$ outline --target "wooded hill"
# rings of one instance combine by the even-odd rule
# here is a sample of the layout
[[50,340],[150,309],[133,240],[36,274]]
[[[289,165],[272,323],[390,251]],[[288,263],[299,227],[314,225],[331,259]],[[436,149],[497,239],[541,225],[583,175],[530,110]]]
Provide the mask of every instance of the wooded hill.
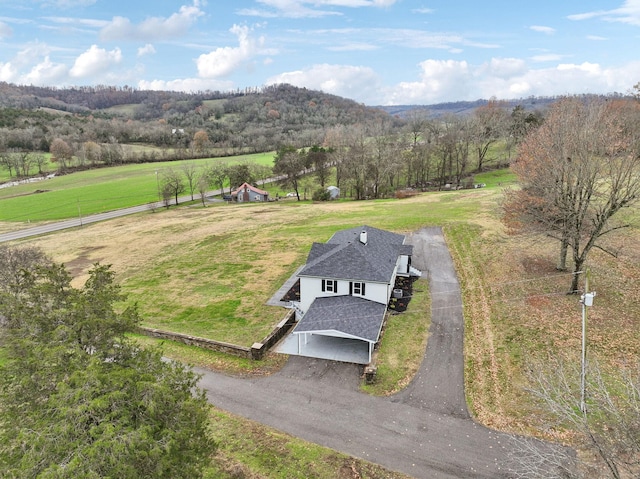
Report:
[[390,117],[386,112],[337,96],[284,84],[225,93],[209,92],[186,93],[162,91],[144,91],[126,87],[97,86],[59,89],[50,87],[20,86],[0,82],[0,151],[10,149],[49,151],[49,147],[54,138],[61,138],[71,145],[91,141],[101,143],[126,144],[137,143],[170,148],[187,148],[196,131],[204,130],[220,155],[274,150],[283,143],[304,146],[320,143],[327,128],[337,125],[351,125]]

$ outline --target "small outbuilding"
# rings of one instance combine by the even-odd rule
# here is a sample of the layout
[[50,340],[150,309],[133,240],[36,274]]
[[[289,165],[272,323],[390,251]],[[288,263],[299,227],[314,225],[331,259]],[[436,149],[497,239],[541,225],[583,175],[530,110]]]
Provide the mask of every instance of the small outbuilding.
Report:
[[239,187],[231,193],[231,197],[232,201],[235,201],[240,203],[245,202],[264,202],[268,201],[268,192],[255,187],[245,182]]
[[330,199],[333,200],[338,199],[340,196],[340,190],[338,187],[334,186],[330,186],[326,188],[330,196]]

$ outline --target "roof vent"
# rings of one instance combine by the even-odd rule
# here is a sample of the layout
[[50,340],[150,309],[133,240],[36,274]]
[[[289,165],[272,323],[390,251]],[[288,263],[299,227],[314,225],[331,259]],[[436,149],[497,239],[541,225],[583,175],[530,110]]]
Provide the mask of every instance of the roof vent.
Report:
[[360,238],[359,238],[361,243],[365,245],[367,244],[367,233],[364,229],[360,234]]

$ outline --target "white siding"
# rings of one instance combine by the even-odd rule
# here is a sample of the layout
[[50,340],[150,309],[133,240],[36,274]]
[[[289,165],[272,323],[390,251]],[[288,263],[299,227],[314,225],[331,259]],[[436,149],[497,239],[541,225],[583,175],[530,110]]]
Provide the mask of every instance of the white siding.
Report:
[[[318,297],[325,297],[345,295],[349,295],[350,289],[350,281],[344,280],[337,280],[338,286],[337,292],[322,292],[322,278],[300,277],[300,308],[303,312],[307,311],[313,301]],[[365,282],[365,295],[360,297],[383,304],[387,304],[391,295],[391,286],[381,283],[369,283]]]
[[387,304],[389,300],[388,291],[388,285],[381,283],[366,283],[365,294],[364,298],[375,302],[383,304]]

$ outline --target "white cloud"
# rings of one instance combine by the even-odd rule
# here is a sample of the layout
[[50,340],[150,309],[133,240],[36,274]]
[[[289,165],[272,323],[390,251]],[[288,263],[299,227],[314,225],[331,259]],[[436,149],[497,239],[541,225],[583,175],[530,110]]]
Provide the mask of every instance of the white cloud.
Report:
[[467,98],[473,80],[469,64],[465,61],[443,60],[427,60],[420,63],[421,73],[418,81],[410,82],[402,82],[393,87],[387,98],[383,100],[382,104],[404,104],[434,103],[442,101],[449,101],[454,98]]
[[374,98],[353,97],[368,104],[394,104],[405,103],[428,104],[450,101],[472,100],[495,97],[502,99],[511,99],[529,96],[549,96],[582,93],[604,94],[614,92],[628,92],[632,86],[634,78],[640,78],[640,61],[634,62],[618,67],[609,68],[590,62],[578,64],[562,63],[553,67],[537,69],[530,68],[523,59],[495,59],[480,65],[471,65],[463,61],[441,60],[428,60],[420,64],[422,69],[420,77],[417,81],[400,83],[389,89],[386,97],[377,102]]
[[563,57],[563,55],[556,54],[550,53],[546,53],[548,54],[543,54],[535,55],[531,57],[531,60],[537,62],[555,62],[560,61]]
[[554,28],[550,27],[537,25],[534,25],[529,27],[531,30],[549,35],[551,35],[555,34],[556,30]]
[[168,81],[162,80],[155,80],[149,81],[143,80],[138,82],[138,88],[145,90],[178,91],[194,92],[210,90],[213,91],[226,91],[231,90],[234,86],[232,82],[197,78],[187,78],[185,79],[177,79]]
[[45,85],[54,85],[63,82],[66,78],[68,74],[68,68],[66,65],[52,62],[48,56],[46,56],[43,61],[37,64],[25,75],[20,79],[20,83],[24,84]]
[[516,58],[492,58],[488,63],[484,64],[481,70],[482,73],[491,77],[504,78],[511,78],[515,76],[524,74],[527,70],[526,62],[524,60]]
[[585,37],[589,40],[596,41],[604,41],[609,40],[605,37],[594,35],[587,35],[587,37]]
[[45,0],[40,3],[46,6],[50,5],[61,8],[72,8],[89,6],[95,4],[97,0]]
[[156,51],[153,45],[148,43],[143,46],[144,47],[139,47],[137,51],[137,56],[139,57],[147,55],[155,54],[157,52]]
[[328,47],[327,50],[332,51],[367,51],[376,50],[380,47],[367,43],[348,43],[350,44],[340,45],[341,46]]
[[51,62],[49,55],[52,49],[47,45],[40,42],[34,42],[27,45],[21,50],[9,61],[5,63],[0,63],[0,81],[5,81],[20,84],[48,85],[63,83],[68,73],[68,67],[62,64]]
[[179,12],[172,14],[169,18],[157,17],[152,17],[145,20],[138,25],[134,25],[127,17],[116,16],[100,31],[100,38],[104,40],[159,40],[178,37],[185,34],[192,25],[196,22],[198,18],[204,14],[200,7],[200,2],[194,1],[194,5],[188,6],[184,5],[180,7]]
[[18,76],[18,72],[14,64],[10,62],[4,63],[0,62],[0,81],[11,83],[16,83]]
[[569,19],[578,21],[582,20],[586,20],[594,18],[601,18],[606,21],[624,23],[636,26],[640,26],[640,0],[625,0],[622,5],[618,8],[610,10],[601,10],[570,15],[568,17]]
[[264,41],[264,37],[253,38],[249,35],[252,31],[249,27],[244,26],[235,25],[229,30],[237,36],[239,45],[236,47],[221,47],[209,53],[200,55],[196,61],[199,77],[212,79],[226,76],[247,64],[257,55],[273,53],[263,49]]
[[87,18],[67,17],[53,16],[55,17],[42,17],[42,19],[54,23],[66,25],[79,25],[86,26],[94,28],[102,28],[108,25],[109,22],[103,20],[91,19]]
[[307,69],[282,73],[267,79],[266,84],[288,83],[297,86],[320,90],[328,93],[355,99],[361,102],[363,98],[370,99],[379,97],[380,81],[374,70],[368,67],[343,65],[317,64]]
[[412,13],[423,14],[430,14],[435,13],[435,10],[434,10],[430,8],[417,8],[415,9],[411,9]]
[[59,8],[68,8],[87,7],[96,3],[96,0],[43,0],[39,2],[45,7],[52,6]]
[[0,22],[0,39],[2,39],[7,38],[11,36],[13,32],[11,28],[6,23]]
[[349,8],[372,7],[385,8],[393,5],[399,0],[256,0],[267,8],[244,8],[235,12],[240,15],[251,16],[257,16],[269,18],[277,17],[294,18],[316,18],[342,14],[334,9],[324,9],[321,7],[345,7]]
[[73,66],[69,72],[70,76],[74,78],[82,78],[89,77],[109,71],[110,68],[122,61],[122,54],[119,48],[110,51],[100,48],[94,44],[86,51],[76,58]]

